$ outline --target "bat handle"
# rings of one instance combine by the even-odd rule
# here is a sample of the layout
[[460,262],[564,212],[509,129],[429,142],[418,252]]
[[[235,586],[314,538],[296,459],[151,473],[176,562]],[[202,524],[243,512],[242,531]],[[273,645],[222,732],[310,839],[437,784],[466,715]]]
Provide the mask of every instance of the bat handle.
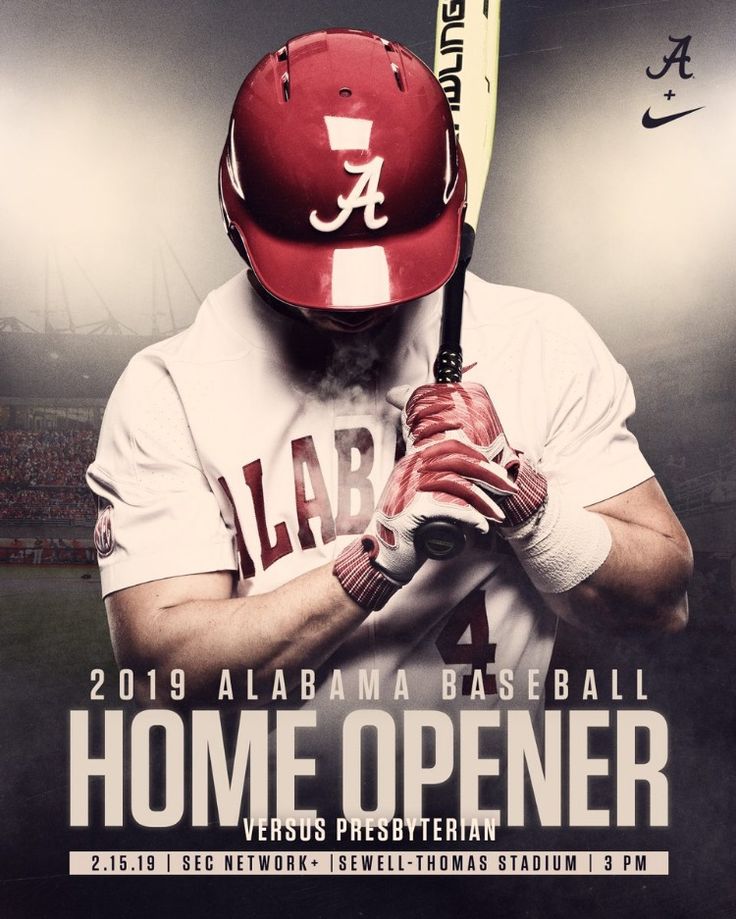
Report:
[[[473,250],[475,234],[471,224],[463,223],[458,263],[444,291],[444,301],[439,351],[434,366],[434,375],[436,383],[456,383],[462,380],[462,351],[460,342],[462,322],[462,312],[466,272]],[[439,518],[422,524],[414,533],[415,549],[425,557],[436,560],[448,560],[460,554],[465,546],[466,536],[462,527],[454,520]]]
[[424,557],[436,560],[444,561],[452,559],[461,553],[465,546],[466,538],[464,531],[454,520],[437,518],[420,525],[414,533],[414,543],[416,551]]
[[475,232],[470,224],[464,223],[461,230],[459,257],[456,267],[443,292],[443,306],[439,349],[433,368],[435,381],[439,383],[456,383],[461,381],[463,364],[461,342],[463,304],[466,272],[472,255],[475,238]]

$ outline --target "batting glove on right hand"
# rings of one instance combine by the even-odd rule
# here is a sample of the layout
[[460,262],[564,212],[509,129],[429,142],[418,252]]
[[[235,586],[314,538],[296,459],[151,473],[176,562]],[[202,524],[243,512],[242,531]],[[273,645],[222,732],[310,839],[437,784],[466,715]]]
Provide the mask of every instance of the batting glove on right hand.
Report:
[[[509,474],[517,487],[516,494],[502,502],[506,518],[505,525],[516,525],[528,519],[538,511],[547,498],[547,481],[543,474],[532,466],[522,454],[510,446],[495,407],[485,387],[477,382],[451,384],[428,384],[418,387],[409,397],[402,409],[402,430],[408,451],[425,448],[429,444],[448,438],[458,439],[471,444],[483,453],[488,460],[502,466]],[[389,394],[389,400],[396,404],[396,390]]]
[[493,496],[504,499],[517,491],[508,473],[501,465],[490,461],[474,446],[448,438],[411,453],[397,463],[384,489],[365,535],[345,549],[336,561],[334,573],[348,594],[365,609],[380,609],[397,589],[409,581],[426,559],[415,549],[414,534],[422,524],[438,519],[451,521],[484,534],[489,531],[491,523],[504,521],[505,514]]

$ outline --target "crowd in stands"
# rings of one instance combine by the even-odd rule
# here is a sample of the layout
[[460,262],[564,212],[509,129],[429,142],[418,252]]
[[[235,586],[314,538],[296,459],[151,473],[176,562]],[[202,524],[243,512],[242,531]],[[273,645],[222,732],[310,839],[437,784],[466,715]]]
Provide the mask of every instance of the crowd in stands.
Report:
[[97,432],[90,430],[76,430],[36,432],[20,430],[0,430],[0,485],[33,486],[60,486],[77,487],[84,482],[84,472],[94,456],[97,438]]
[[95,553],[91,539],[35,538],[19,538],[0,538],[0,564],[40,565],[71,564],[92,564],[95,560]]
[[91,494],[85,486],[76,489],[43,487],[33,488],[0,486],[0,519],[9,520],[34,520],[54,522],[85,523],[95,518],[95,504]]
[[97,437],[97,432],[89,430],[72,430],[36,432],[21,430],[0,430],[0,520],[44,521],[80,525],[94,522],[95,503],[85,484],[84,474],[94,455]]

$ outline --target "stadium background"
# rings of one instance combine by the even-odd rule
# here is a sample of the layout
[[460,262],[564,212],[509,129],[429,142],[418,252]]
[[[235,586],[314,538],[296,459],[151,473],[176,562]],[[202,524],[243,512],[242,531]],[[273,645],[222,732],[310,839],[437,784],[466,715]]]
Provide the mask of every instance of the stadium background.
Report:
[[[0,606],[2,616],[3,780],[2,894],[7,916],[76,915],[98,915],[100,891],[65,877],[65,852],[81,843],[66,827],[65,712],[86,703],[90,667],[114,668],[91,548],[94,506],[82,482],[109,391],[132,353],[191,321],[199,297],[239,268],[220,227],[213,178],[232,98],[243,74],[261,53],[295,32],[339,24],[367,27],[397,39],[428,59],[432,44],[432,13],[427,2],[249,3],[246,12],[226,2],[94,4],[77,0],[60,7],[10,1],[0,14],[5,53],[1,60],[0,116],[11,129],[0,147],[3,203],[11,224],[0,235]],[[671,725],[672,831],[661,844],[673,850],[671,878],[576,886],[539,879],[492,889],[485,884],[401,886],[387,910],[381,885],[324,886],[293,882],[257,886],[261,914],[278,913],[295,901],[310,915],[339,913],[345,895],[367,915],[445,915],[481,910],[488,895],[511,916],[608,915],[602,901],[591,914],[588,901],[604,889],[612,912],[673,917],[734,915],[734,887],[727,877],[727,855],[734,843],[734,596],[736,544],[736,450],[733,439],[736,209],[733,40],[736,12],[729,2],[646,4],[558,0],[545,4],[507,3],[503,34],[498,129],[474,269],[488,279],[553,291],[575,303],[631,373],[639,403],[634,429],[693,542],[696,561],[689,630],[663,642],[600,641],[561,629],[555,664],[647,671],[653,707],[666,711]],[[683,107],[706,107],[673,127],[645,133],[639,121],[647,106],[662,111],[664,85],[647,80],[643,71],[672,49],[667,36],[692,34],[692,82],[671,80]],[[205,882],[206,901],[230,916],[233,890]],[[191,893],[171,882],[165,893],[173,910],[186,915]],[[126,879],[125,896],[145,916],[150,897]],[[109,915],[118,883],[109,881],[104,900]],[[636,845],[624,834],[616,848]]]

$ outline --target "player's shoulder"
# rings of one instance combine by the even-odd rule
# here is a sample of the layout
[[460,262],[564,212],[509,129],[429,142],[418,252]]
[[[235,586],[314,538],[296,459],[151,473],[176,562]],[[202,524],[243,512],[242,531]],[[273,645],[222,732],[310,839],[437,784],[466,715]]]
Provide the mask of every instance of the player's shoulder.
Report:
[[199,365],[241,357],[253,348],[253,323],[248,320],[252,295],[244,271],[207,295],[202,303],[192,324],[178,333],[147,346],[132,357],[115,388],[127,391],[148,391],[170,375],[173,367],[190,364]]
[[192,325],[171,336],[153,343],[134,354],[116,383],[107,405],[106,415],[130,418],[139,416],[143,408],[162,398],[168,403],[175,388],[172,377],[175,368],[182,364],[200,364],[223,358],[237,350],[248,349],[248,343],[237,336],[218,319],[218,312],[223,313],[221,302],[236,299],[240,291],[232,289],[239,287],[239,276],[209,294],[200,307]]
[[592,360],[596,362],[610,359],[610,353],[597,333],[584,316],[570,303],[556,295],[529,289],[490,283],[469,273],[466,286],[467,308],[464,314],[464,334],[475,333],[480,341],[494,341],[502,349],[525,351],[536,348],[551,359],[556,356],[560,361]]
[[200,307],[193,323],[183,331],[146,349],[140,355],[142,361],[204,364],[238,357],[252,348],[258,337],[258,325],[252,318],[255,298],[244,270],[209,293]]
[[587,322],[571,304],[554,294],[514,286],[491,283],[469,272],[467,276],[466,289],[469,304],[468,321],[477,327],[489,325],[509,325],[517,328],[521,325],[536,325],[557,330],[568,329],[572,332],[578,332],[588,326]]

